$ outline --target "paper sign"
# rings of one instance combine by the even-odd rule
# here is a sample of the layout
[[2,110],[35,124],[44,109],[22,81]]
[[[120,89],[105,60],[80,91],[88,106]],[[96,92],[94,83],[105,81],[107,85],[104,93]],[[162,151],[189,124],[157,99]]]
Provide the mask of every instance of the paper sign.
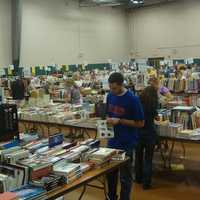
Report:
[[101,138],[113,138],[114,136],[114,131],[113,127],[108,127],[106,120],[98,120],[97,123],[98,137]]

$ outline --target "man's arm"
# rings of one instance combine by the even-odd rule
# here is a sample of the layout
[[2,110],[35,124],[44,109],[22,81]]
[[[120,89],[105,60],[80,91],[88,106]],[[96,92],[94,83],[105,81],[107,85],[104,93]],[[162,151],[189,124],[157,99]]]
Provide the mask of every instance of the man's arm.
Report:
[[138,121],[134,120],[120,119],[119,122],[119,124],[126,126],[138,128],[140,128],[144,127],[144,120],[136,120]]

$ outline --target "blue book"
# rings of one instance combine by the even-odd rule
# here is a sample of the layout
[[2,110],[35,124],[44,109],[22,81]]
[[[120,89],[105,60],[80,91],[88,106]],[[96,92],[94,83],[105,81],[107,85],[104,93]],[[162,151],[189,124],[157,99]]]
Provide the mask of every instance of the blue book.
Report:
[[64,140],[64,136],[61,132],[60,134],[57,134],[49,137],[49,148],[51,148],[58,145],[62,144]]
[[42,187],[38,187],[30,185],[25,185],[27,186],[24,186],[19,189],[17,189],[11,192],[14,192],[19,199],[20,197],[20,200],[26,200],[30,199],[34,197],[41,196],[41,195],[46,193],[46,192]]

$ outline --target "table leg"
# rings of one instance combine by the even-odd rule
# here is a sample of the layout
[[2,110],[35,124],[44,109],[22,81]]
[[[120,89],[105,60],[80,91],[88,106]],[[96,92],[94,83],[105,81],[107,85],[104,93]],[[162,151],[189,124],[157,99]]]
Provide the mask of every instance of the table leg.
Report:
[[175,141],[172,141],[172,145],[170,149],[168,161],[168,165],[169,169],[171,168],[171,164],[173,153],[174,148],[175,144]]
[[181,145],[183,149],[183,157],[184,159],[186,155],[186,151],[185,146],[183,142],[181,142]]
[[83,187],[82,193],[81,194],[79,198],[77,199],[80,200],[81,200],[86,191],[86,183]]

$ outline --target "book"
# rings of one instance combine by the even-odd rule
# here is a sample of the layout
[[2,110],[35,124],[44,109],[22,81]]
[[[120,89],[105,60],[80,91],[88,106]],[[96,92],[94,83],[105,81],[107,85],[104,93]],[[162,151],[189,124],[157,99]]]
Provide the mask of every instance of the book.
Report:
[[100,147],[97,151],[91,154],[90,158],[104,159],[105,158],[116,154],[116,150],[115,149],[107,148]]
[[114,136],[114,131],[113,127],[109,127],[107,124],[107,121],[105,120],[98,120],[97,123],[97,127],[98,137],[101,138],[113,138]]
[[40,159],[34,157],[32,158],[26,159],[18,161],[18,164],[24,165],[30,168],[34,171],[47,167],[51,166],[51,164],[47,162],[43,161]]
[[50,173],[52,172],[52,165],[49,165],[49,166],[36,170],[30,170],[30,178],[31,180],[35,180],[40,178],[44,176],[46,176]]
[[3,174],[0,174],[0,193],[2,193],[8,191],[8,186],[9,188],[8,183],[8,176]]
[[60,158],[65,160],[69,162],[74,162],[72,161],[80,160],[81,156],[82,155],[78,152],[66,152],[68,153],[59,156]]
[[83,153],[87,152],[89,149],[89,147],[85,145],[80,145],[82,146],[79,146],[75,148],[72,150],[71,151],[71,152],[78,153],[82,154]]
[[77,173],[79,170],[80,172],[80,164],[73,163],[69,163],[65,160],[63,160],[57,163],[53,166],[53,172],[58,174],[61,175],[65,175],[63,176],[68,177],[73,174],[73,175]]
[[60,134],[57,134],[49,137],[49,147],[51,148],[58,145],[62,144],[64,140],[64,136],[61,132]]
[[88,171],[92,168],[91,164],[87,163],[80,163],[80,169],[82,173],[84,173]]
[[4,158],[4,155],[10,153],[15,152],[21,150],[21,147],[19,146],[15,146],[17,147],[13,147],[6,149],[0,150],[1,160],[2,162]]
[[28,167],[16,164],[6,164],[6,165],[17,169],[22,171],[23,172],[19,173],[18,187],[20,187],[20,186],[28,184],[29,178],[29,169]]
[[24,150],[23,149],[13,152],[5,154],[4,155],[3,161],[7,163],[14,164],[19,160],[22,159],[28,158],[29,156],[29,152],[28,150]]
[[116,154],[116,150],[114,149],[100,147],[99,150],[96,151],[89,156],[89,161],[93,162],[98,165],[100,165],[112,159],[112,157]]
[[44,195],[45,193],[46,195],[46,191],[41,187],[38,187],[30,185],[25,185],[27,186],[23,186],[22,188],[15,190],[11,191],[21,200],[27,200],[39,198],[39,197]]

